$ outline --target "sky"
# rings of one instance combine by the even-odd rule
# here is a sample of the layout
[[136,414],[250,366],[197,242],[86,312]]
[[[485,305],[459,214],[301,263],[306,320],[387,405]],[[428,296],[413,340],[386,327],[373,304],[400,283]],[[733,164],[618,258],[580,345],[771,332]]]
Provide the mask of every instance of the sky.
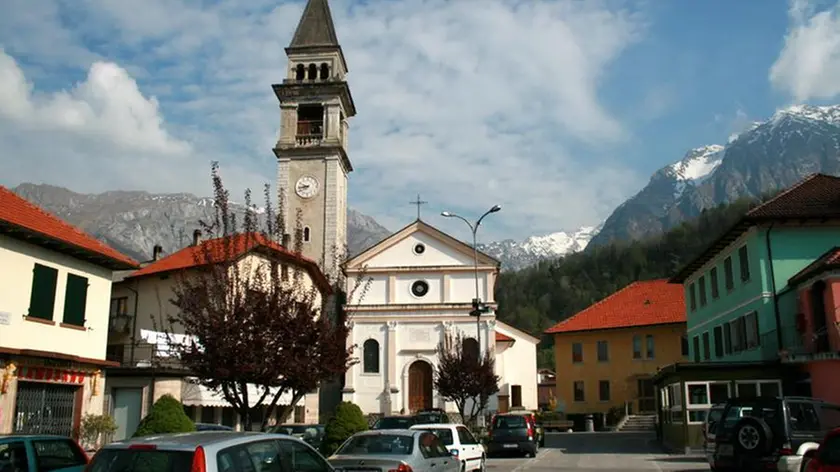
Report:
[[[480,239],[522,238],[599,223],[618,205],[641,189],[656,170],[678,160],[691,148],[727,141],[728,136],[788,105],[835,103],[840,92],[840,7],[835,1],[777,0],[604,0],[330,0],[337,31],[349,68],[348,80],[358,112],[350,124],[350,205],[394,231],[415,219],[417,209],[408,203],[420,193],[425,220],[460,237],[466,236],[464,223],[437,216],[445,209],[473,219],[497,203],[503,209],[483,223]],[[270,86],[284,79],[287,46],[303,9],[303,0],[4,0],[0,32],[0,184],[47,183],[86,193],[118,189],[210,195],[210,161],[217,161],[234,200],[248,187],[258,192],[276,179],[276,159],[272,151],[279,132],[279,108]]]

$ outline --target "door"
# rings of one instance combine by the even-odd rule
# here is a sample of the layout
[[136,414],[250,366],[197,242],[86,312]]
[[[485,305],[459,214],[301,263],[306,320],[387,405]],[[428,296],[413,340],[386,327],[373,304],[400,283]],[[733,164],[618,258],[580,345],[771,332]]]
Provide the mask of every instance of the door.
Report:
[[432,408],[433,382],[433,377],[431,365],[424,361],[416,361],[409,367],[409,410],[412,412]]
[[519,385],[511,385],[511,397],[512,407],[522,407],[522,387]]
[[13,419],[13,433],[26,434],[56,435],[69,437],[73,436],[76,425],[76,397],[79,387],[57,384],[53,384],[19,381],[15,405],[15,415]]
[[638,409],[640,413],[650,413],[655,412],[656,408],[655,401],[655,390],[652,379],[648,378],[641,379],[637,379],[638,403]]
[[122,440],[131,437],[136,430],[141,420],[142,388],[116,388],[114,391],[113,416],[118,428],[115,434],[114,440]]
[[480,465],[480,461],[484,451],[483,447],[466,427],[462,426],[457,426],[456,429],[459,442],[464,454],[464,460],[466,463],[466,469],[469,470],[478,469]]

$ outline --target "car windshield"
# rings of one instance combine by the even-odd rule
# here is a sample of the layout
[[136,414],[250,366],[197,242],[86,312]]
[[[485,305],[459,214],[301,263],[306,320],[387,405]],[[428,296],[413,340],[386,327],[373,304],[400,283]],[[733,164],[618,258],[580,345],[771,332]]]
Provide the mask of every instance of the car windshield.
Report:
[[444,445],[449,446],[454,444],[454,440],[452,430],[448,428],[424,428],[423,430],[430,432],[434,434],[442,441]]
[[405,417],[386,417],[378,420],[375,424],[373,429],[407,429],[415,423],[411,418]]
[[194,452],[184,451],[144,450],[116,449],[102,449],[95,456],[89,468],[90,472],[180,472],[190,470]]
[[497,416],[493,423],[493,429],[510,429],[525,428],[526,426],[525,418],[521,416]]
[[387,435],[371,434],[369,435],[360,435],[352,437],[340,447],[336,454],[341,455],[412,455],[413,449],[414,437],[407,435]]
[[291,435],[301,435],[307,438],[314,438],[319,436],[319,430],[316,426],[310,425],[281,425],[276,427],[273,431],[275,433]]

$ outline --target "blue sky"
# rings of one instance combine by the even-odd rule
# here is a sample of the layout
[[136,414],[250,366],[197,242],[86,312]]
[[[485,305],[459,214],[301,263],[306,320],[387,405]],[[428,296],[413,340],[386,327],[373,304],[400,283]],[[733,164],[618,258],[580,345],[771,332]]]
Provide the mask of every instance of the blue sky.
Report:
[[[840,90],[840,23],[834,1],[780,0],[600,1],[550,0],[331,0],[331,7],[350,69],[349,80],[358,111],[350,127],[351,205],[395,231],[415,217],[409,201],[420,192],[430,222],[463,238],[463,227],[434,215],[444,209],[475,216],[496,203],[504,209],[485,223],[483,239],[520,238],[599,223],[625,199],[641,189],[654,171],[681,158],[689,149],[726,140],[752,121],[767,119],[776,109],[798,103],[835,103]],[[122,189],[209,194],[209,160],[218,160],[234,196],[274,181],[276,165],[271,149],[278,136],[279,112],[270,85],[283,79],[286,61],[284,52],[303,7],[303,1],[246,0],[6,0],[0,26],[0,182],[6,186],[28,181],[62,185],[83,193]]]

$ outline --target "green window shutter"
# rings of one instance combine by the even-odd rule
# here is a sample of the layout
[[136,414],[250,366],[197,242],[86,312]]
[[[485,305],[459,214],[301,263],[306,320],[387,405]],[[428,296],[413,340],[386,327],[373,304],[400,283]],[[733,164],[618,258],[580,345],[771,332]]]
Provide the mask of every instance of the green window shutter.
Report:
[[71,274],[68,274],[65,298],[63,323],[79,326],[84,326],[85,322],[85,313],[88,283],[87,278]]
[[29,310],[28,316],[48,320],[52,320],[55,306],[55,300],[57,280],[58,273],[57,269],[39,264],[35,264],[33,270],[33,278]]

